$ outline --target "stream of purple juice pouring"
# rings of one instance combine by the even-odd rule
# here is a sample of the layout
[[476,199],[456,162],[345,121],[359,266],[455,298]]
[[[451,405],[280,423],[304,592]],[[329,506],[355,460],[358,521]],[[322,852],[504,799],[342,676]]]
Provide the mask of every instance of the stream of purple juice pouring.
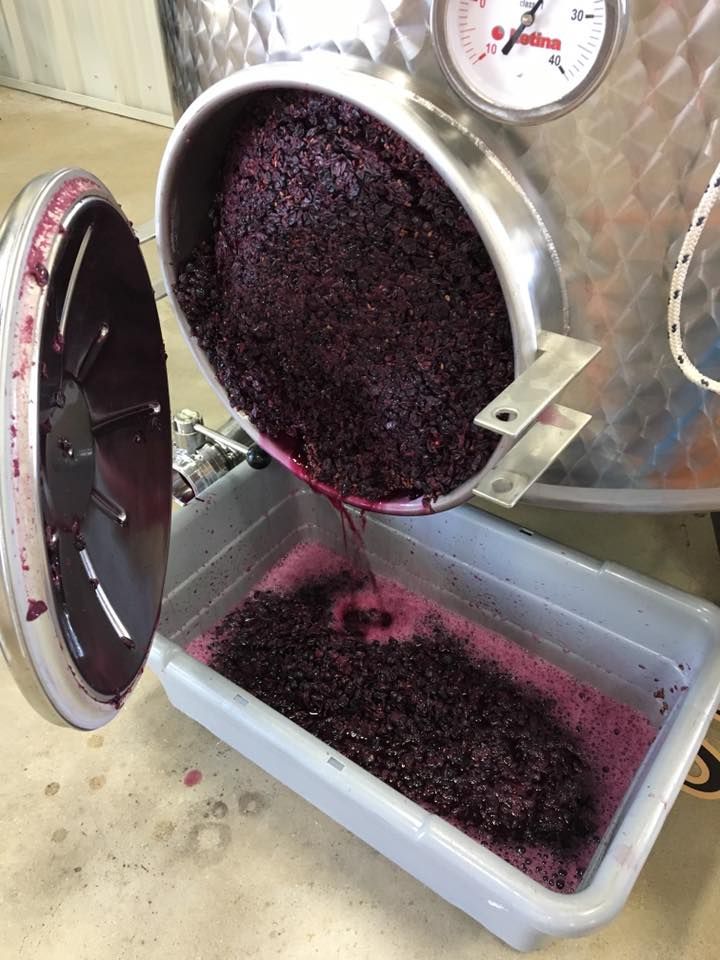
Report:
[[[618,808],[656,733],[648,719],[500,635],[430,602],[383,576],[371,583],[362,569],[354,581],[350,577],[345,588],[334,592],[327,605],[326,637],[343,636],[346,653],[329,654],[340,673],[354,669],[352,642],[360,650],[375,647],[376,658],[387,644],[390,656],[395,644],[433,644],[433,630],[445,636],[463,639],[464,651],[451,667],[462,672],[463,656],[468,670],[479,663],[494,664],[504,678],[497,695],[517,697],[517,706],[508,708],[507,720],[528,701],[542,697],[544,706],[592,773],[593,825],[570,850],[552,844],[531,842],[534,835],[531,829],[527,841],[510,841],[446,813],[444,818],[543,885],[569,894],[578,887],[602,836]],[[265,595],[291,603],[306,584],[330,582],[348,572],[348,560],[314,542],[299,545],[269,571],[238,611]],[[246,676],[238,676],[227,653],[236,635],[237,619],[228,628],[233,615],[189,644],[187,652],[254,692]],[[493,802],[492,784],[479,777],[477,803]],[[519,769],[511,774],[517,777],[517,795],[521,797],[534,771]],[[426,675],[410,678],[411,684],[429,691],[436,680]],[[272,653],[271,668],[284,677],[281,654]],[[368,763],[369,769],[402,791],[402,786]],[[292,718],[323,738],[325,729],[317,730],[296,715]],[[391,711],[384,722],[397,725],[402,719]],[[448,790],[452,790],[452,766],[447,767]],[[350,717],[362,732],[365,719]],[[297,668],[293,663],[287,669],[289,679]],[[542,730],[536,748],[544,750]],[[411,797],[423,805],[423,798],[416,793]],[[266,637],[274,651],[275,637]],[[350,756],[364,766],[362,756]],[[468,741],[468,754],[477,747]],[[268,655],[258,648],[258,657]],[[563,792],[561,779],[555,785]],[[245,646],[242,659],[250,652]]]

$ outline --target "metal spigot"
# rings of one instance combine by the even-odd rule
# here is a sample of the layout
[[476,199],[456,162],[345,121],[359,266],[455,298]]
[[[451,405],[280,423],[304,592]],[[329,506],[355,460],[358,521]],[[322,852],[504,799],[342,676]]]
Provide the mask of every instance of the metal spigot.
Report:
[[217,431],[206,427],[199,412],[189,409],[184,409],[174,414],[172,422],[173,438],[173,498],[177,504],[186,505],[244,459],[253,469],[261,469],[267,466],[271,459],[268,454],[250,440],[236,421],[230,418]]

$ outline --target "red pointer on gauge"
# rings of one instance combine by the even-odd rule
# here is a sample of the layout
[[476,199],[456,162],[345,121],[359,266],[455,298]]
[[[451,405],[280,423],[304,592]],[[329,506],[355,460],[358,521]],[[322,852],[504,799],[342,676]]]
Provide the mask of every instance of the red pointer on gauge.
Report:
[[511,35],[508,41],[503,47],[501,51],[502,55],[507,55],[512,49],[519,39],[527,27],[531,26],[534,22],[536,14],[540,7],[544,5],[544,0],[537,0],[532,9],[522,15],[520,25]]

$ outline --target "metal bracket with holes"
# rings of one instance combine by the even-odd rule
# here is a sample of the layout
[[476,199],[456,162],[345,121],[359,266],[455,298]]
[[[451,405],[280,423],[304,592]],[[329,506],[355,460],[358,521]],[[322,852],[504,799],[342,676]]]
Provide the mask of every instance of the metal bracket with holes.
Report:
[[529,488],[537,480],[591,419],[590,415],[553,403],[543,413],[540,418],[495,466],[484,473],[480,482],[473,490],[474,494],[501,506],[513,507]]
[[474,418],[475,425],[514,438],[521,436],[540,414],[560,393],[590,362],[598,353],[600,349],[597,345],[547,331],[541,331],[538,336],[538,350],[541,355],[518,377]]
[[541,331],[538,336],[539,357],[499,395],[474,418],[475,425],[502,435],[519,439],[494,467],[484,472],[473,494],[501,506],[512,507],[542,475],[591,419],[589,415],[554,403],[555,399],[601,350],[597,345],[547,331]]

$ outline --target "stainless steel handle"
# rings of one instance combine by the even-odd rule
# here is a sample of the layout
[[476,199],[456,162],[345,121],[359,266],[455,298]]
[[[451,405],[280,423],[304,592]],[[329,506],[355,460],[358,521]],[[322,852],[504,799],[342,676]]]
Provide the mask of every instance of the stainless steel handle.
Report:
[[251,445],[243,443],[228,437],[218,431],[206,427],[203,423],[199,422],[194,425],[195,432],[203,435],[218,445],[222,446],[246,456]]
[[136,235],[141,245],[156,237],[155,221],[154,218],[133,228]]
[[[134,228],[135,233],[141,246],[146,243],[156,238],[156,231],[154,218]],[[157,302],[167,296],[167,291],[162,277],[155,280],[151,281],[155,300]]]

